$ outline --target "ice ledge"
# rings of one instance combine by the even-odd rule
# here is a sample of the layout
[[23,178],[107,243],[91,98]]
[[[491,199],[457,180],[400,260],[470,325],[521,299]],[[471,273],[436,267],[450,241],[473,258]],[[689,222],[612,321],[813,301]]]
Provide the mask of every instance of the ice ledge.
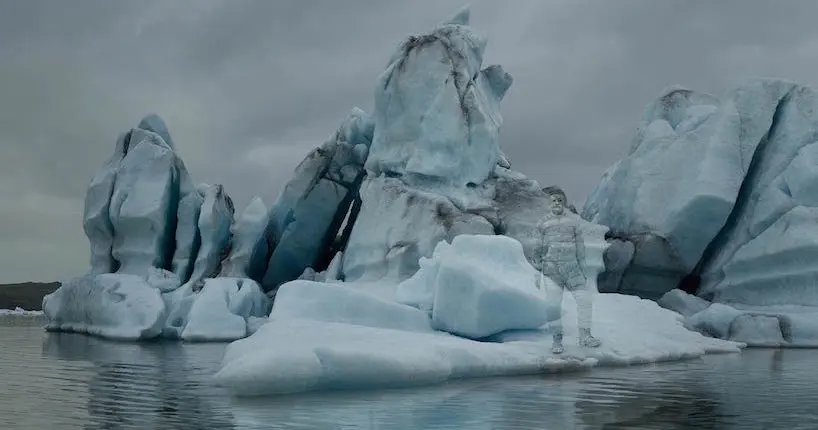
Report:
[[707,354],[739,352],[745,344],[709,338],[685,328],[676,313],[660,308],[655,302],[618,294],[603,294],[595,300],[594,333],[602,339],[604,345],[597,350],[580,349],[577,344],[573,301],[566,297],[566,353],[559,357],[550,354],[551,336],[547,328],[509,333],[496,337],[493,342],[478,342],[439,332],[422,332],[381,328],[337,322],[318,321],[305,318],[272,318],[253,335],[229,345],[221,368],[214,376],[215,382],[239,396],[269,395],[321,390],[377,388],[436,384],[455,379],[507,375],[536,374],[579,370],[597,366],[632,365],[693,358]]

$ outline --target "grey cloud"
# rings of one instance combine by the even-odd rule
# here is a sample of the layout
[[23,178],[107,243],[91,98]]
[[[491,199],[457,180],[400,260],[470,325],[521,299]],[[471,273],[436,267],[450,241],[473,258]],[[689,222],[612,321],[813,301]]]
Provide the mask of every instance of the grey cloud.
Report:
[[[143,115],[154,111],[166,119],[178,149],[195,180],[223,183],[240,207],[257,194],[269,205],[302,156],[332,134],[353,105],[371,111],[374,82],[397,44],[409,34],[425,31],[457,10],[464,1],[288,0],[195,0],[120,2],[101,0],[0,0],[0,192],[6,208],[0,212],[0,233],[6,245],[0,253],[0,270],[9,282],[30,279],[45,280],[78,274],[86,269],[87,245],[81,231],[81,207],[86,184],[96,168],[110,155],[117,135],[135,125]],[[818,7],[809,2],[683,1],[513,1],[472,0],[472,26],[489,39],[485,62],[502,64],[516,79],[503,103],[503,148],[516,168],[545,184],[559,184],[578,202],[594,187],[601,173],[627,150],[642,109],[665,85],[678,84],[720,95],[739,78],[752,75],[778,76],[815,85],[818,43],[812,20]]]

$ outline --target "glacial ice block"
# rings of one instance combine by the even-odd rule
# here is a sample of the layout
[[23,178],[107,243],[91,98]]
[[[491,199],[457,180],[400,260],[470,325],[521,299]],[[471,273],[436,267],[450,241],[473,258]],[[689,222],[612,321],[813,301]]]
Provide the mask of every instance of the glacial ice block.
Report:
[[468,26],[468,13],[458,13],[455,18],[440,25],[429,33],[410,37],[399,46],[379,79],[375,95],[375,132],[366,168],[376,175],[387,173],[434,180],[458,187],[481,183],[488,178],[493,168],[501,158],[497,135],[502,122],[498,104],[511,84],[512,78],[498,66],[492,66],[480,72],[486,40],[474,34]]
[[46,296],[43,301],[43,310],[47,320],[46,329],[54,331],[63,331],[85,333],[112,339],[133,340],[154,338],[161,333],[166,314],[165,305],[160,295],[159,290],[148,284],[143,277],[124,274],[101,274],[84,276],[67,280],[53,293]]
[[177,157],[170,148],[157,134],[142,129],[132,129],[127,155],[121,162],[116,175],[116,184],[111,198],[109,212],[114,234],[112,252],[113,258],[121,264],[117,273],[143,275],[150,267],[169,268],[175,237],[175,222],[179,190]]
[[[635,244],[634,258],[621,278],[619,291],[656,298],[679,285],[683,278],[700,282],[699,293],[711,300],[752,304],[793,302],[794,298],[816,304],[813,285],[818,271],[813,263],[787,265],[785,255],[791,252],[809,253],[814,246],[807,244],[811,215],[798,215],[815,207],[814,197],[801,184],[809,184],[814,170],[814,156],[810,154],[816,138],[818,98],[813,90],[790,82],[772,79],[751,79],[737,86],[722,100],[678,87],[667,89],[657,101],[647,107],[630,152],[607,172],[597,189],[589,196],[582,214],[585,218],[610,227],[614,237]],[[785,230],[781,226],[791,224],[796,228]]]
[[192,299],[185,326],[181,333],[181,339],[189,341],[230,341],[243,338],[247,335],[247,320],[251,317],[265,317],[268,310],[269,300],[255,281],[242,278],[220,277],[205,280],[202,290]]
[[333,137],[310,153],[296,168],[293,176],[270,210],[266,233],[259,238],[260,242],[275,240],[262,286],[269,291],[284,283],[298,278],[306,268],[312,267],[333,243],[357,193],[364,175],[363,164],[367,156],[374,126],[370,118],[360,109],[354,108]]
[[528,262],[518,241],[505,236],[471,235],[459,235],[452,240],[451,244],[442,241],[438,244],[432,256],[413,277],[399,285],[396,295],[397,301],[431,310],[433,328],[469,338],[483,338],[508,330],[536,329],[549,321],[547,298],[534,284],[536,271]]

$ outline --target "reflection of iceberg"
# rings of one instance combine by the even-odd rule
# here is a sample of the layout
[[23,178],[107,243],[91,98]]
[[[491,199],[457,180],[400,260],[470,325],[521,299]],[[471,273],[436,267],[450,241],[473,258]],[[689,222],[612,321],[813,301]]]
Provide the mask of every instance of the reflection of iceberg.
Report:
[[[93,373],[88,381],[88,428],[175,428],[226,429],[233,428],[233,417],[226,408],[227,400],[221,391],[209,384],[209,376],[216,366],[224,346],[219,344],[204,344],[186,345],[175,343],[117,343],[80,335],[56,333],[46,335],[43,347],[43,356],[64,361],[88,363],[87,371]],[[86,380],[78,380],[71,385],[81,384]]]
[[498,379],[468,381],[432,388],[399,389],[379,392],[358,392],[328,393],[270,399],[240,399],[233,402],[233,411],[237,421],[248,428],[274,423],[317,429],[337,426],[347,428],[446,429],[548,429],[599,428],[674,428],[678,424],[692,423],[704,425],[696,428],[716,428],[730,418],[723,403],[729,400],[720,397],[717,388],[703,381],[669,372],[649,372],[640,369],[607,372],[597,376],[586,374],[581,378],[566,377]]

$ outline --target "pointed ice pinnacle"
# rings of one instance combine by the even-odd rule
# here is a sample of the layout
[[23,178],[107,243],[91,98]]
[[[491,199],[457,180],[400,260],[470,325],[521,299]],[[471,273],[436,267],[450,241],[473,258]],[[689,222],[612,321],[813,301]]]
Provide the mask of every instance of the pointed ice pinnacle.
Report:
[[140,121],[137,128],[153,132],[159,135],[171,149],[175,151],[175,147],[172,141],[166,123],[156,114],[149,114]]
[[513,80],[512,76],[506,72],[504,70],[501,65],[491,65],[482,70],[481,73],[485,79],[498,101],[502,101],[505,94],[512,84]]
[[468,26],[470,22],[470,5],[465,5],[449,20],[443,23],[443,25],[449,24],[460,25]]

